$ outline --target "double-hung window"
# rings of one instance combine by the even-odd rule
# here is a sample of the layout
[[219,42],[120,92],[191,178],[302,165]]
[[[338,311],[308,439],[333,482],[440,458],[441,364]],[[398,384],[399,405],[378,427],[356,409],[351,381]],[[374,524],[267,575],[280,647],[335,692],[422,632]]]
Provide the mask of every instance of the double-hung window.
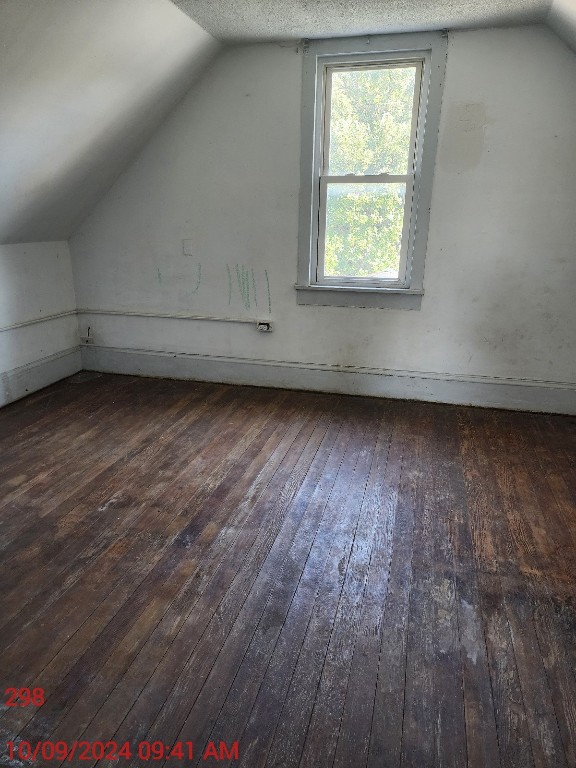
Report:
[[314,41],[304,46],[301,195],[299,247],[298,303],[354,306],[418,308],[423,289],[424,262],[447,42],[441,32],[425,34]]

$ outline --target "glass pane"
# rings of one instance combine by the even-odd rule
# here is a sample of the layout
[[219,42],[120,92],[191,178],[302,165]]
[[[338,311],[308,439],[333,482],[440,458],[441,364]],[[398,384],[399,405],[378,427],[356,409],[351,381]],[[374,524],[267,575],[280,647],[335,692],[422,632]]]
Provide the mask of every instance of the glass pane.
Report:
[[355,184],[329,183],[327,192],[324,273],[326,277],[339,276],[398,280],[403,226],[406,184]]
[[412,150],[410,143],[416,68],[414,64],[400,67],[344,70],[333,69],[332,76],[329,160],[328,175],[340,175],[353,174],[366,175],[386,173],[402,175],[408,173]]

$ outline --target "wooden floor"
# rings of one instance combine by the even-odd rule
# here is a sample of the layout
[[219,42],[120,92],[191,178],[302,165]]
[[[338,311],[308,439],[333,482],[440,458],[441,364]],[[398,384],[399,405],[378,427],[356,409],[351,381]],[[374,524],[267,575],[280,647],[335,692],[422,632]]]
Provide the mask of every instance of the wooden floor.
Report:
[[[2,688],[43,688],[45,704],[0,707],[0,766],[28,765],[26,747],[64,742],[69,766],[218,765],[361,768],[451,766],[487,767],[576,766],[576,422],[575,418],[196,383],[81,374],[0,411],[0,680]],[[130,743],[134,758],[98,761],[98,746],[87,761],[71,748],[78,741]],[[162,742],[156,748],[192,741],[193,759],[146,760],[137,754],[140,742]],[[239,761],[202,759],[208,743],[231,750],[238,741]],[[37,759],[33,765],[58,766],[62,759]]]

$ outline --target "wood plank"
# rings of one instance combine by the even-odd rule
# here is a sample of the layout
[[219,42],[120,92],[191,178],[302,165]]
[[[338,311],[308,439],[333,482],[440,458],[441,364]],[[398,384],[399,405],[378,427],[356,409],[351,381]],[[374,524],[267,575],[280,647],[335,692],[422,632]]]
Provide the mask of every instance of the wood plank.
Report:
[[[349,690],[353,691],[356,682],[351,671],[357,640],[363,628],[361,624],[365,598],[365,592],[375,550],[380,542],[375,542],[378,533],[390,523],[388,515],[390,499],[385,497],[387,489],[385,481],[390,445],[390,429],[384,430],[381,422],[367,481],[339,603],[306,736],[301,761],[305,765],[317,763],[331,764],[342,732],[341,723]],[[367,720],[371,719],[372,709],[368,698],[368,715]],[[397,489],[392,489],[392,504]],[[370,625],[370,632],[374,632],[374,625]]]
[[[183,764],[199,766],[205,741],[240,741],[240,766],[368,768],[576,766],[576,422],[575,418],[229,386],[102,375],[80,384],[62,382],[0,411],[0,686],[41,686],[48,697],[42,708],[0,706],[0,764],[10,764],[5,740],[163,741],[194,740],[196,758]],[[96,765],[95,759],[64,761],[71,767]]]
[[[176,685],[184,684],[182,667],[194,667],[194,659],[203,654],[197,648],[200,643],[209,655],[217,653],[220,646],[214,635],[221,636],[231,627],[242,605],[242,596],[256,577],[258,569],[253,565],[265,558],[283,522],[283,517],[297,489],[296,478],[307,473],[330,422],[325,415],[320,419],[320,412],[314,421],[301,430],[295,442],[271,479],[270,490],[276,504],[271,508],[262,496],[257,499],[251,513],[242,526],[229,556],[221,564],[194,606],[193,610],[171,638],[166,652],[155,659],[155,665],[149,666],[150,654],[155,652],[154,646],[146,651],[129,672],[128,691],[136,687],[139,694],[136,702],[131,701],[128,714],[115,736],[119,741],[130,740],[135,742],[146,737],[147,730],[154,725],[155,718],[163,716],[165,700]],[[106,706],[94,727],[106,729],[109,710]],[[199,681],[194,678],[187,683],[193,687]],[[174,697],[174,707],[179,707],[178,697]]]
[[[312,513],[322,512],[322,518],[306,563],[267,665],[259,659],[258,670],[253,669],[251,650],[256,655],[260,645],[258,636],[253,640],[219,718],[215,731],[234,728],[241,732],[242,719],[250,716],[241,740],[243,745],[241,765],[262,765],[265,760],[286,695],[297,659],[301,648],[329,554],[332,550],[333,538],[335,533],[334,516],[330,511],[346,491],[350,471],[357,459],[355,445],[350,445],[352,433],[348,426],[341,429],[321,479],[310,500],[310,509]],[[245,708],[235,706],[234,693],[245,683]],[[251,712],[248,703],[256,695]],[[270,639],[275,640],[275,631]]]
[[531,601],[534,605],[533,620],[539,646],[546,672],[547,682],[549,686],[568,765],[572,766],[576,765],[576,693],[575,658],[571,658],[563,639],[567,635],[576,636],[576,611],[573,604],[571,626],[566,632],[558,615],[565,611],[569,601],[560,599],[556,604],[548,595],[546,599],[537,601],[533,593]]
[[[343,437],[347,443],[359,441],[357,446],[361,450],[361,437],[367,439],[361,428],[357,439],[347,432],[340,435],[336,453],[332,452],[322,479],[329,483],[322,482],[316,487],[305,515],[305,525],[300,528],[258,623],[246,652],[227,691],[217,719],[211,733],[209,721],[198,716],[206,707],[202,698],[210,698],[215,688],[208,679],[186,723],[187,732],[199,733],[201,740],[226,740],[226,734],[242,733],[282,630],[298,620],[296,607],[300,602],[303,588],[310,591],[313,582],[317,587],[321,572],[320,564],[324,562],[330,550],[330,541],[334,534],[334,525],[326,502],[345,473],[351,457],[356,461],[358,455],[356,450],[348,451],[348,459],[343,458]],[[212,674],[220,686],[223,682],[223,669],[215,666]],[[237,633],[242,631],[243,622],[237,624]],[[260,748],[260,759],[265,755],[265,748]],[[272,722],[270,709],[266,718]],[[232,633],[228,640],[234,642]],[[244,753],[244,763],[248,759]],[[234,673],[233,666],[229,672]]]
[[[264,604],[277,574],[276,565],[279,552],[285,557],[297,532],[305,510],[309,495],[317,483],[326,460],[325,454],[314,464],[328,424],[323,424],[312,436],[294,469],[295,482],[288,492],[269,512],[274,527],[264,535],[256,537],[243,566],[237,574],[229,590],[183,668],[181,674],[164,703],[158,717],[147,734],[147,738],[154,739],[167,733],[175,740],[180,738],[191,708],[213,668],[215,662],[230,633],[256,606]],[[249,636],[241,638],[243,642],[249,642]]]
[[369,491],[368,501],[375,506],[379,514],[360,619],[335,753],[334,768],[342,768],[367,765],[370,745],[370,739],[374,718],[376,691],[378,682],[379,662],[391,574],[391,566],[395,531],[401,529],[397,520],[406,434],[406,421],[399,418],[398,409],[389,409],[384,422],[391,431],[389,446],[385,457],[381,447],[374,464],[375,477]]
[[[25,464],[27,472],[19,474],[20,481],[16,484],[11,477],[10,450],[3,452],[7,461],[6,474],[9,478],[9,487],[3,489],[2,501],[3,521],[8,517],[6,509],[11,510],[20,502],[19,512],[28,492],[28,503],[32,505],[37,494],[41,493],[46,500],[59,490],[69,476],[82,477],[101,454],[93,440],[98,437],[106,438],[111,429],[115,431],[116,447],[123,448],[121,439],[122,429],[136,421],[141,427],[143,418],[154,413],[155,393],[161,391],[161,385],[157,382],[151,385],[149,391],[132,389],[129,382],[125,382],[123,387],[113,394],[99,396],[93,408],[83,416],[81,410],[78,418],[69,418],[60,428],[45,435],[46,444],[39,453],[37,449],[37,436],[28,444],[17,441],[12,452],[16,452],[19,465]],[[107,399],[113,395],[116,417],[113,425],[105,425],[99,417],[108,408]],[[89,443],[91,447],[89,453],[84,449]],[[101,446],[109,450],[105,440]]]
[[412,570],[415,516],[415,488],[419,467],[417,461],[417,433],[414,427],[415,413],[411,405],[406,411],[402,409],[401,423],[402,441],[402,463],[393,537],[389,582],[384,609],[376,670],[377,676],[374,698],[367,765],[371,768],[383,767],[388,768],[399,766],[401,759],[405,693],[408,620],[412,582]]
[[506,418],[510,423],[510,437],[505,444],[501,437],[492,443],[506,455],[495,466],[494,471],[502,502],[502,511],[510,517],[513,511],[525,518],[532,531],[531,568],[519,568],[516,576],[503,578],[506,607],[530,730],[532,750],[536,766],[567,766],[564,749],[540,647],[534,625],[534,616],[537,606],[548,599],[548,584],[554,571],[556,581],[560,577],[566,564],[550,557],[557,551],[553,540],[561,535],[551,514],[545,522],[536,500],[526,468],[530,458],[529,446],[522,436],[523,421],[517,424],[518,420],[513,414]]
[[[49,690],[62,682],[63,671],[79,660],[83,653],[90,649],[94,665],[94,649],[89,646],[104,628],[108,629],[108,622],[113,619],[122,623],[124,617],[121,613],[115,616],[123,603],[139,584],[134,584],[132,579],[124,579],[106,599],[95,613],[70,640],[35,682]],[[219,550],[219,546],[227,543],[234,526],[229,526],[227,530],[228,536],[224,536],[216,524],[219,518],[214,518],[199,535],[196,541],[197,547],[201,547],[205,543],[212,542],[206,553],[202,579],[198,579],[200,560],[197,553],[195,561],[196,569],[170,607],[168,614],[173,621],[182,621],[182,611],[188,610],[188,601],[193,599],[195,589],[199,591],[208,578],[215,561],[215,556],[211,567],[209,556]],[[278,460],[277,453],[282,457],[302,427],[302,421],[298,420],[295,424],[287,430],[283,423],[277,426],[265,447],[274,447],[279,438],[281,442],[274,449],[271,457],[264,449],[261,458],[267,459],[265,469],[273,471]],[[246,520],[245,509],[250,506],[251,498],[255,498],[261,492],[267,478],[266,471],[261,470],[247,495],[237,509],[237,519],[232,518],[230,522],[240,526]],[[155,630],[149,643],[154,651],[159,651],[162,656],[162,646]],[[226,519],[225,515],[234,505],[233,497],[220,507],[220,518]],[[105,635],[107,644],[99,650],[105,655],[115,645],[109,641],[109,635]],[[89,688],[89,701],[93,704],[96,698],[93,689]],[[150,659],[146,659],[143,666],[147,672],[150,668]],[[284,415],[289,418],[292,409],[284,410]],[[258,459],[254,459],[251,466],[257,466]],[[67,677],[72,682],[74,677],[69,673]],[[79,666],[82,675],[85,667]],[[246,475],[250,477],[252,472],[248,471]],[[164,619],[159,626],[163,627]]]
[[[50,579],[62,572],[64,566],[72,558],[82,554],[82,568],[87,561],[85,549],[90,544],[92,552],[96,551],[94,544],[97,540],[104,546],[111,517],[122,527],[129,526],[139,506],[131,504],[130,487],[138,484],[138,499],[142,508],[144,499],[158,498],[169,479],[159,481],[150,489],[147,481],[151,473],[157,474],[173,472],[178,459],[163,450],[166,440],[194,440],[205,442],[217,427],[212,426],[207,433],[203,418],[211,407],[218,406],[223,409],[226,403],[222,391],[214,390],[211,395],[206,390],[193,398],[186,398],[181,410],[179,403],[175,408],[163,411],[170,421],[149,421],[146,428],[137,430],[132,449],[124,458],[109,460],[107,469],[99,474],[97,484],[87,483],[78,487],[56,511],[31,525],[5,548],[0,564],[9,571],[9,577],[5,580],[1,605],[2,617],[0,625],[7,623],[13,616],[8,607],[11,589],[17,594],[25,591],[28,602],[41,585],[54,594]],[[132,444],[129,432],[122,437],[126,449]],[[115,493],[118,487],[122,488],[122,493]],[[234,393],[228,393],[231,401]],[[29,568],[33,561],[35,569]]]
[[505,608],[504,597],[500,578],[491,574],[480,573],[478,577],[482,612],[490,669],[495,716],[496,720],[501,764],[510,768],[522,765],[529,767],[534,765],[529,729],[529,724],[517,668],[511,633]]
[[[450,452],[451,468],[448,473],[453,476],[452,482],[444,487],[453,487],[453,521],[451,532],[459,629],[462,661],[467,748],[467,763],[470,768],[483,768],[488,765],[498,767],[501,763],[490,671],[481,608],[480,591],[476,567],[479,560],[475,553],[471,520],[477,520],[486,512],[485,499],[475,490],[467,496],[465,476],[469,468],[465,459],[476,451],[476,434],[469,429],[463,428],[461,413],[455,413],[454,432],[445,435]],[[473,509],[477,503],[480,509]]]
[[[460,632],[459,612],[454,573],[453,529],[456,523],[460,501],[455,497],[454,488],[458,474],[456,466],[457,452],[450,439],[455,433],[455,408],[434,408],[433,439],[425,459],[430,478],[424,496],[425,503],[436,520],[432,527],[432,540],[434,544],[434,566],[431,575],[434,624],[432,633],[434,656],[434,693],[436,709],[435,748],[435,765],[457,768],[467,763],[467,734],[465,722],[465,702]],[[438,450],[437,445],[442,445],[442,451]]]
[[[142,423],[155,422],[158,417],[162,421],[162,414],[158,414],[152,398],[146,411],[130,402],[135,397],[133,392],[124,409],[124,417],[115,419],[113,425],[102,426],[100,438],[82,460],[78,460],[74,451],[72,460],[67,462],[65,455],[59,455],[52,470],[43,471],[18,490],[22,493],[18,498],[6,497],[2,512],[1,547],[6,548],[19,535],[27,531],[33,533],[40,523],[54,524],[77,504],[77,488],[91,484],[91,489],[101,488],[104,473],[113,465],[130,459],[132,450],[138,452],[146,439],[147,430]],[[175,410],[186,407],[186,397],[177,399]],[[37,502],[41,497],[42,505]]]
[[[191,543],[204,528],[213,538],[218,530],[209,524],[209,508],[204,508],[202,500],[211,494],[214,500],[228,492],[230,488],[235,489],[236,498],[241,495],[243,486],[238,483],[247,466],[261,451],[262,446],[273,431],[276,424],[268,423],[270,414],[257,419],[249,411],[241,417],[252,421],[251,427],[246,431],[244,440],[236,441],[232,453],[229,448],[230,434],[221,446],[224,452],[220,460],[210,441],[206,448],[214,463],[209,472],[197,475],[192,461],[182,471],[186,476],[190,475],[195,479],[181,485],[179,493],[173,492],[171,504],[172,521],[165,521],[161,538],[151,537],[145,527],[141,534],[128,530],[121,541],[137,542],[144,536],[144,545],[154,548],[155,556],[150,558],[146,578],[137,585],[122,613],[115,616],[104,632],[90,648],[89,655],[81,658],[60,684],[51,698],[51,704],[62,718],[77,695],[77,680],[81,680],[85,687],[91,680],[89,669],[95,669],[108,655],[116,642],[121,642],[140,614],[153,618],[150,601],[154,602],[156,585],[162,584],[162,600],[157,608],[185,583],[195,569],[196,560],[185,556]],[[203,512],[204,524],[191,513],[195,508]],[[231,420],[229,429],[233,435],[241,422]],[[62,610],[66,610],[67,602],[77,600],[73,592],[67,599]],[[58,629],[62,623],[57,614],[52,621]],[[203,453],[201,449],[194,461],[204,462]],[[102,569],[102,563],[98,559],[94,566],[97,573]],[[113,565],[121,568],[127,564],[114,560]],[[284,395],[275,395],[280,407]],[[42,664],[42,657],[34,662],[37,668]],[[46,733],[36,734],[34,738],[46,737]],[[133,561],[138,569],[140,560],[137,558]],[[132,580],[133,574],[128,573],[126,577]],[[159,511],[152,508],[153,516]],[[115,551],[113,545],[107,551]],[[234,504],[233,497],[228,503]]]
[[[354,447],[350,464],[345,467],[346,471],[340,475],[340,479],[329,500],[327,513],[333,520],[330,554],[325,562],[324,569],[312,612],[291,678],[289,687],[267,757],[267,764],[299,765],[304,747],[308,728],[330,641],[347,572],[355,534],[357,528],[377,435],[364,424],[362,432],[367,440],[360,449]],[[315,759],[320,760],[321,756],[316,754]]]
[[406,650],[406,676],[405,680],[401,764],[411,768],[431,766],[435,764],[436,745],[435,740],[437,715],[434,688],[434,608],[432,574],[434,559],[434,542],[432,532],[435,511],[426,502],[425,495],[428,472],[426,461],[428,457],[428,444],[432,437],[433,423],[431,410],[421,410],[416,440],[413,497],[415,513],[414,545],[412,566],[413,570],[407,631]]
[[[129,548],[131,538],[139,530],[132,527],[142,514],[147,516],[147,523],[144,527],[144,535],[156,529],[152,522],[160,512],[157,502],[168,486],[173,488],[173,511],[178,512],[182,507],[185,511],[175,517],[180,521],[189,517],[185,507],[198,488],[207,478],[198,473],[192,482],[187,477],[202,467],[206,459],[205,453],[212,456],[217,469],[222,469],[218,463],[218,452],[212,453],[213,449],[219,447],[225,455],[229,453],[228,444],[219,432],[220,423],[216,423],[211,430],[205,432],[205,439],[198,437],[198,453],[193,462],[188,461],[185,455],[179,459],[171,458],[170,462],[176,470],[173,476],[163,477],[149,487],[150,493],[145,492],[148,487],[145,478],[146,466],[142,476],[132,473],[130,465],[122,468],[124,492],[129,502],[119,518],[113,506],[102,511],[112,516],[113,524],[92,539],[88,548],[82,551],[76,568],[69,570],[56,590],[48,583],[30,604],[24,603],[18,616],[10,612],[19,609],[19,593],[8,593],[2,606],[5,617],[11,618],[9,624],[3,635],[0,646],[7,650],[11,642],[16,642],[22,628],[34,618],[36,609],[45,613],[58,598],[74,600],[74,593],[69,594],[70,589],[80,588],[82,582],[90,581],[89,573],[92,568],[98,574],[102,558],[107,559],[114,547],[123,543]],[[241,442],[234,447],[240,457],[243,449],[258,432],[257,423],[245,436],[245,445]],[[135,484],[139,497],[137,505],[129,501],[134,495],[131,485],[127,485],[129,477]],[[43,585],[43,572],[31,574],[28,581],[35,579]],[[235,434],[236,424],[230,422],[227,435]],[[93,507],[89,498],[85,507],[88,514]],[[241,417],[249,421],[251,414],[249,410]],[[165,520],[162,527],[164,532],[169,531]],[[139,539],[146,539],[141,530]],[[127,553],[122,550],[122,557],[128,557]],[[233,462],[228,458],[228,466],[232,466]],[[211,440],[217,435],[216,444]],[[227,415],[223,412],[224,424]],[[82,577],[79,583],[79,573]]]
[[[505,598],[500,574],[478,570],[479,607],[482,614],[492,689],[492,693],[501,762],[503,766],[534,765],[528,721],[505,604]],[[493,466],[489,458],[493,448],[493,437],[490,432],[491,412],[480,414],[470,411],[463,415],[468,424],[468,439],[462,442],[461,450],[465,464],[465,473],[469,503],[472,509],[477,506],[486,517],[494,560],[498,570],[506,575],[515,570],[514,552],[508,532],[508,520],[502,513],[502,502],[494,476]]]
[[[107,738],[97,735],[99,727],[107,729],[106,714],[111,708],[118,717],[120,695],[125,699],[128,692],[134,690],[135,677],[134,673],[137,669],[144,678],[130,700],[131,705],[150,675],[154,659],[157,664],[162,657],[162,649],[166,650],[179,631],[190,618],[195,606],[217,572],[221,562],[214,552],[211,560],[205,557],[196,540],[191,552],[186,554],[188,577],[170,603],[165,597],[158,606],[148,605],[119,645],[109,657],[88,689],[53,735],[54,739],[66,739],[69,733],[76,733],[90,726],[85,738]],[[237,504],[238,497],[246,487],[254,483],[255,471],[259,469],[263,457],[269,457],[267,451],[252,459],[250,467],[234,485],[234,494],[229,495],[222,506],[221,513],[229,513]],[[225,555],[227,542],[221,539],[219,543],[219,552]],[[214,528],[211,524],[206,530],[213,533]],[[114,691],[112,701],[107,697]],[[91,721],[98,715],[96,722]],[[291,435],[292,444],[295,438]],[[271,436],[278,438],[278,434]]]

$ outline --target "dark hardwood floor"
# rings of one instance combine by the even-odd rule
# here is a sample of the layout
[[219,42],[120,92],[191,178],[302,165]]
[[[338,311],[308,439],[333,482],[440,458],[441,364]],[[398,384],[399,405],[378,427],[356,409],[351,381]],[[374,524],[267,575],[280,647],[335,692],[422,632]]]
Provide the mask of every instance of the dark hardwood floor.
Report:
[[[0,766],[75,766],[218,765],[361,768],[449,766],[474,768],[576,766],[576,418],[208,384],[80,374],[0,411],[0,685]],[[11,706],[6,688],[44,690],[44,705]],[[129,742],[120,760],[101,759],[100,741],[108,752]],[[166,747],[193,741],[193,753],[166,755]],[[203,753],[209,743],[226,745],[220,761]]]

